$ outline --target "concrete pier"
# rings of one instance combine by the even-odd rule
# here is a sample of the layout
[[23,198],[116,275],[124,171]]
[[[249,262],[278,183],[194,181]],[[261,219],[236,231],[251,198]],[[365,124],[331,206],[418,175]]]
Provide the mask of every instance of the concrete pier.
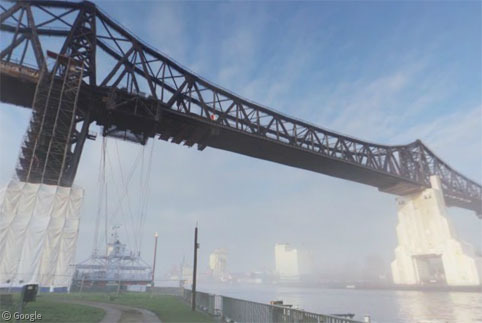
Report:
[[397,229],[398,245],[395,250],[395,259],[391,264],[394,283],[404,285],[426,285],[433,284],[453,286],[476,286],[482,284],[482,257],[476,254],[472,246],[457,239],[456,235],[446,216],[446,208],[440,180],[436,175],[430,178],[432,187],[421,192],[397,198],[398,208],[398,222]]

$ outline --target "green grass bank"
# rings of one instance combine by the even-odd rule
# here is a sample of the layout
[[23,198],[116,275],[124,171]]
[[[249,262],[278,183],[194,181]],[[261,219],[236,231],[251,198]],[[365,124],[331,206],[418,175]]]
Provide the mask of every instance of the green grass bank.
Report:
[[157,315],[161,321],[165,323],[170,322],[214,322],[213,318],[207,314],[199,312],[192,312],[190,307],[181,298],[174,296],[150,294],[148,293],[124,292],[119,295],[102,293],[74,293],[66,295],[48,295],[53,299],[59,297],[64,300],[74,299],[106,303],[110,303],[126,305],[134,307],[143,308],[151,311]]
[[[42,294],[37,296],[37,300],[35,302],[27,303],[24,307],[22,313],[33,315],[35,312],[42,317],[34,322],[50,323],[51,322],[60,322],[64,323],[71,322],[94,323],[99,322],[103,319],[105,312],[101,309],[83,305],[63,303],[59,303],[57,298]],[[16,322],[16,321],[12,314],[19,311],[19,301],[20,297],[17,293],[14,297],[14,301],[13,304],[0,304],[0,311],[2,314],[0,318],[0,322]],[[6,320],[3,311],[7,311],[12,315],[12,319]],[[23,320],[20,322],[32,322],[29,320]]]

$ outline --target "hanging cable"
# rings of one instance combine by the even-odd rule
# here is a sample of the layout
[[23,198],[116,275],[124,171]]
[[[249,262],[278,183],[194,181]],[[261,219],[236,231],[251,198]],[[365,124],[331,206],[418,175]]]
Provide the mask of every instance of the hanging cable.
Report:
[[99,231],[103,205],[104,200],[105,180],[105,171],[106,163],[105,165],[106,143],[106,138],[104,137],[102,142],[101,151],[101,156],[99,166],[98,185],[99,189],[98,192],[97,213],[95,223],[95,229],[93,243],[93,248],[92,253],[96,254],[98,250],[99,238]]
[[150,189],[151,172],[153,155],[154,151],[154,141],[152,141],[150,149],[149,156],[147,164],[147,170],[144,176],[143,194],[142,195],[143,197],[141,209],[141,216],[139,224],[139,230],[140,242],[139,251],[142,247],[143,236],[142,232],[147,215],[149,212],[149,200],[151,192]]
[[[128,165],[127,169],[117,141],[114,141],[114,145],[108,150],[107,140],[104,136],[102,144],[98,183],[99,183],[99,199],[97,209],[96,225],[94,239],[94,252],[97,250],[99,241],[99,233],[102,214],[104,215],[104,237],[106,249],[109,242],[109,224],[118,222],[122,225],[127,245],[137,254],[139,254],[142,246],[143,234],[142,234],[148,212],[152,163],[154,151],[154,142],[148,151],[145,146],[141,146],[134,159],[132,165]],[[134,176],[139,176],[137,194],[132,195],[133,191],[132,185]],[[113,207],[108,206],[113,201]]]
[[[118,163],[119,171],[120,175],[112,176],[112,182],[116,184],[117,179],[120,178],[120,185],[113,185],[116,190],[117,195],[118,199],[114,211],[110,214],[110,218],[113,219],[120,215],[121,222],[128,225],[123,225],[128,245],[132,245],[131,238],[135,239],[135,237],[132,237],[132,232],[129,232],[130,228],[132,230],[134,222],[133,217],[132,211],[130,205],[129,194],[128,186],[129,186],[135,172],[135,168],[140,156],[138,154],[134,162],[129,171],[127,178],[126,178],[122,167],[120,154],[117,147],[117,141],[116,144],[116,159]],[[110,157],[110,154],[107,154],[107,163],[110,169],[114,170],[113,164]],[[124,203],[127,203],[127,213],[124,208],[124,207]],[[120,188],[123,191],[119,191]]]

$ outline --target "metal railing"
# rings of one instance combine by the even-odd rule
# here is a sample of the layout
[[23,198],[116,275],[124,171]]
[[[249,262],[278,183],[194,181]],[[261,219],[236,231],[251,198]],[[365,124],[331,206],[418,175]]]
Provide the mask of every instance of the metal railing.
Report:
[[[199,310],[210,314],[220,316],[224,322],[236,322],[263,323],[267,322],[300,323],[360,323],[360,321],[338,316],[313,313],[301,310],[283,306],[265,304],[224,296],[210,294],[203,292],[196,292],[196,306]],[[191,304],[192,296],[192,290],[184,289],[184,300]]]
[[[221,311],[221,307],[220,296],[197,291],[196,294],[196,306],[198,309],[211,315],[220,315]],[[183,297],[186,302],[191,303],[192,299],[192,290],[184,289],[183,293]]]
[[209,312],[209,308],[210,300],[211,295],[208,294],[203,292],[196,292],[196,303],[197,307],[201,309],[206,312]]

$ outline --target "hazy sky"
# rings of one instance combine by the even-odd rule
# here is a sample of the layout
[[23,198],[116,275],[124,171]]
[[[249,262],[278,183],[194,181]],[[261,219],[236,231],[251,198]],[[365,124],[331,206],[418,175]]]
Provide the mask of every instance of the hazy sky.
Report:
[[[451,166],[478,182],[482,183],[482,129],[481,2],[475,2],[247,2],[148,2],[106,1],[98,4],[103,10],[147,42],[202,76],[245,97],[288,114],[336,131],[383,144],[404,144],[420,139]],[[124,189],[121,178],[125,181],[136,158],[144,149],[144,163],[148,161],[153,140],[145,147],[110,139],[107,143],[111,165],[107,174],[112,200],[109,204],[111,210],[122,204],[117,215],[110,215],[111,225],[122,224],[121,236],[133,244],[134,216],[140,212],[138,196],[147,192],[149,201],[141,250],[146,260],[151,261],[153,233],[159,232],[158,276],[185,257],[189,263],[192,258],[192,233],[195,222],[200,221],[200,264],[202,272],[207,268],[208,254],[216,248],[228,248],[228,266],[233,271],[272,270],[274,263],[274,243],[287,242],[298,248],[310,250],[323,270],[362,266],[367,257],[377,256],[387,264],[392,260],[395,246],[396,207],[393,196],[379,192],[375,188],[210,148],[202,152],[162,141],[154,141],[150,189],[139,192],[141,185],[138,175],[133,177],[129,191],[131,206],[117,200]],[[75,184],[86,189],[77,254],[78,261],[87,258],[92,249],[99,194],[99,169],[102,141],[100,135],[95,142],[87,141]],[[6,184],[12,176],[31,111],[0,104],[0,185]],[[461,239],[481,247],[482,222],[471,212],[459,209],[449,209],[449,214]],[[122,177],[118,160],[122,160]]]

